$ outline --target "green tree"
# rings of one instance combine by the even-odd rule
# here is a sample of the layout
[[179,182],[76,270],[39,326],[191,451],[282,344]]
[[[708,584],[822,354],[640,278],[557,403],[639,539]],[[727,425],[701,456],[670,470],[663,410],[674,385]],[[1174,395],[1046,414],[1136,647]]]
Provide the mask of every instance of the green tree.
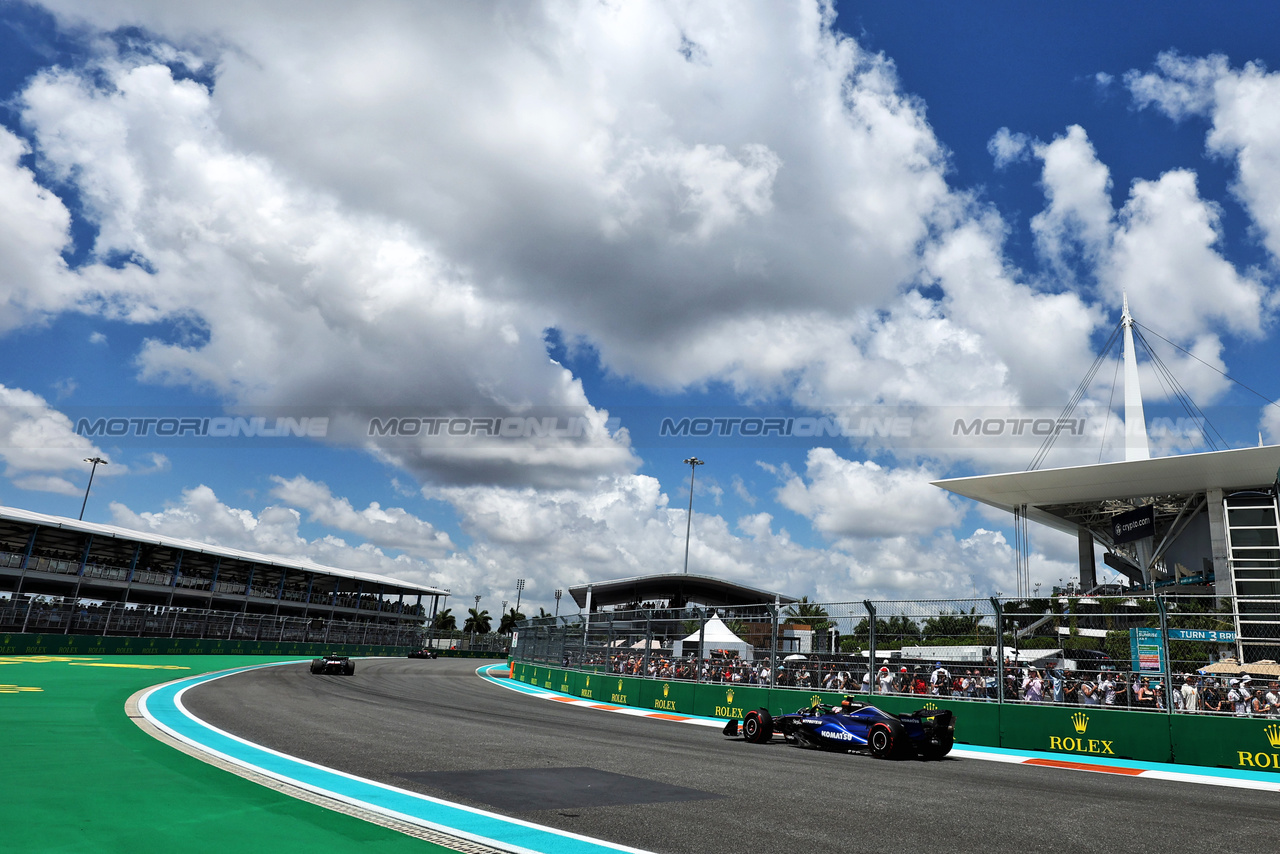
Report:
[[807,596],[802,596],[799,601],[790,605],[784,613],[784,617],[812,623],[813,620],[825,620],[830,616],[825,608],[818,604],[810,602]]
[[491,632],[491,618],[489,612],[486,610],[479,611],[475,608],[471,608],[467,610],[469,615],[463,626],[463,631],[468,632],[474,632],[478,634],[483,634]]
[[525,619],[525,615],[516,611],[513,606],[507,613],[503,614],[499,625],[498,632],[502,634],[510,634],[514,631],[516,624],[520,621]]
[[[875,623],[877,647],[882,650],[900,647],[905,643],[918,643],[921,639],[920,627],[908,617],[901,615],[897,615],[887,618],[877,618]],[[864,647],[869,642],[870,628],[868,619],[864,618],[854,627],[854,635]]]
[[835,624],[829,619],[829,615],[825,608],[818,604],[810,602],[807,596],[803,596],[798,602],[790,605],[784,615],[787,620],[809,625],[814,634],[814,649],[820,651],[826,650],[828,645],[826,637],[828,630]]
[[455,631],[457,628],[456,619],[449,608],[436,612],[433,622],[434,629],[441,631]]
[[[922,633],[927,642],[937,644],[960,644],[968,642],[976,642],[982,630],[980,624],[981,616],[976,613],[976,607],[966,614],[962,611],[951,612],[943,610],[936,616],[925,620]],[[991,637],[995,634],[990,628],[985,633]]]

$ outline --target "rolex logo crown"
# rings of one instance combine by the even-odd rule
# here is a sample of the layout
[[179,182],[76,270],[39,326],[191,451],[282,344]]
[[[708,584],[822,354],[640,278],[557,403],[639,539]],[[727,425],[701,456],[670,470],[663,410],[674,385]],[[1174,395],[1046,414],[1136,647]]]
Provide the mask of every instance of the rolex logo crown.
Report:
[[668,696],[669,692],[669,684],[663,684],[663,694],[664,698]]
[[734,693],[733,689],[729,688],[726,693],[726,703],[732,703],[733,701]]
[[618,683],[617,689],[619,693],[623,691],[623,681],[620,679]]
[[1280,747],[1280,725],[1272,723],[1263,729],[1265,733],[1272,748],[1276,748]]
[[1088,716],[1082,712],[1076,712],[1071,717],[1074,728],[1077,733],[1081,734],[1085,733],[1088,722]]

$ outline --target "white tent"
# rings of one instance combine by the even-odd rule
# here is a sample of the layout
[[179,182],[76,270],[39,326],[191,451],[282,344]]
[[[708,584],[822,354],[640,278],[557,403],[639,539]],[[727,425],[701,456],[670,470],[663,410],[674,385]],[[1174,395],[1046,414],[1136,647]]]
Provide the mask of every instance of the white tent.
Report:
[[[646,646],[646,641],[641,640],[630,645],[630,649],[644,650]],[[648,642],[651,650],[658,650],[662,649],[662,644],[657,640],[655,639]]]
[[[728,650],[736,652],[741,659],[750,660],[753,656],[754,648],[731,631],[718,616],[707,620],[702,633],[703,655],[709,657],[712,650]],[[677,658],[687,655],[698,655],[699,632],[695,631],[687,637],[673,643],[672,656]]]

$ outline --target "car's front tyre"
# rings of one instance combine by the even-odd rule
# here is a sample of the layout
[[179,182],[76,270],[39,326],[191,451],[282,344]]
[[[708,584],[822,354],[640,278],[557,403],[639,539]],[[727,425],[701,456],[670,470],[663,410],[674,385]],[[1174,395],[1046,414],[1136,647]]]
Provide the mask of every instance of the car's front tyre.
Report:
[[745,715],[742,728],[744,739],[749,742],[758,744],[766,742],[773,737],[773,722],[770,713],[764,709],[750,711]]

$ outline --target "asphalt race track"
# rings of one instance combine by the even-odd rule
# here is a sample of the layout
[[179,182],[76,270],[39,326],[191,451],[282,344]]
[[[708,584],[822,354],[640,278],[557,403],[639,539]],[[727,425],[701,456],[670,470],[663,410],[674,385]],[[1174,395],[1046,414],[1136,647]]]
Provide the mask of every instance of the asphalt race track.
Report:
[[377,781],[530,821],[656,852],[963,852],[1092,851],[1239,852],[1272,847],[1280,831],[1280,800],[1275,793],[964,759],[888,762],[865,756],[804,751],[781,742],[761,747],[723,738],[718,730],[572,707],[511,692],[477,678],[475,660],[358,660],[355,677],[312,676],[305,663],[254,670],[198,686],[185,694],[184,705],[204,721],[267,747]]

